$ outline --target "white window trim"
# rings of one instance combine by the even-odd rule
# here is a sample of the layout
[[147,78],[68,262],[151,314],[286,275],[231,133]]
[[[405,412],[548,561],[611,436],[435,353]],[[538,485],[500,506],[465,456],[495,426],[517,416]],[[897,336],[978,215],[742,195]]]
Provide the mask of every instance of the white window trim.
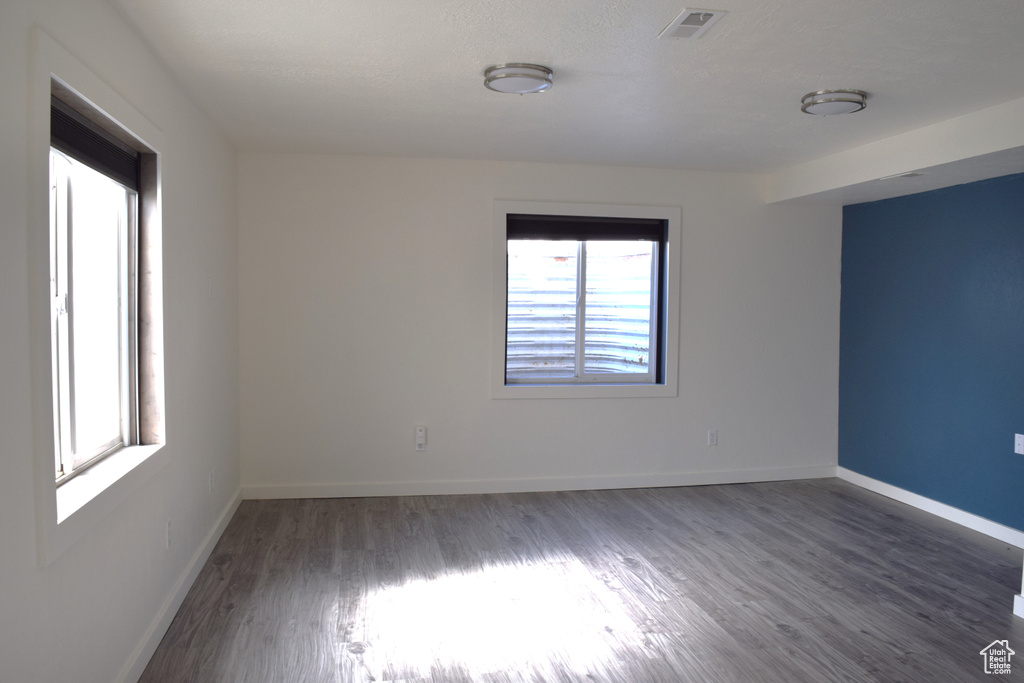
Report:
[[[37,560],[40,567],[50,564],[114,509],[168,464],[162,421],[156,443],[123,448],[58,489],[54,480],[55,455],[50,314],[49,170],[51,82],[56,81],[68,87],[95,109],[131,131],[133,136],[155,151],[165,148],[162,133],[127,101],[38,27],[33,27],[31,38],[32,70],[30,75],[29,174],[30,201],[29,224],[29,258],[32,355],[31,360],[37,547]],[[162,291],[162,274],[158,252],[151,261],[151,292],[156,310],[157,329],[147,330],[153,376],[147,376],[156,405],[148,407],[162,412],[163,398]],[[153,198],[143,207],[157,252],[160,244],[160,179],[157,170],[154,187],[146,188]]]
[[[676,207],[638,206],[501,200],[493,200],[492,262],[493,266],[492,301],[491,397],[497,399],[631,398],[677,397],[678,392],[679,324],[681,251],[681,209]],[[661,343],[664,355],[664,383],[622,384],[575,383],[529,384],[505,384],[505,360],[507,292],[506,227],[508,214],[561,215],[599,217],[648,218],[665,220],[668,224],[667,263],[665,290],[665,317]]]

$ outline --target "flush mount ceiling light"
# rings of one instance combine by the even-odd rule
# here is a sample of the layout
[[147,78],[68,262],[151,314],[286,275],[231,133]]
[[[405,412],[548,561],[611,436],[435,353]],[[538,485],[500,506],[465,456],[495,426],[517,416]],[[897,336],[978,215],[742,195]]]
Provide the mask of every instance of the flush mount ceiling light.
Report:
[[835,89],[837,90],[825,90],[809,93],[802,98],[802,105],[801,109],[804,113],[825,116],[852,113],[862,110],[866,107],[867,92],[857,90]]
[[553,72],[549,68],[538,65],[522,63],[508,63],[488,67],[484,72],[485,79],[484,86],[493,91],[514,94],[523,94],[547,91],[552,85]]

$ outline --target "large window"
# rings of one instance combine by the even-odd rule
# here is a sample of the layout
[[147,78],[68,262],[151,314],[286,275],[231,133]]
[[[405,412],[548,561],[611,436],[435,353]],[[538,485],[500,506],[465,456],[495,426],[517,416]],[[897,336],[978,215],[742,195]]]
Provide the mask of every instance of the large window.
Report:
[[50,262],[51,334],[55,448],[54,479],[59,486],[126,447],[157,443],[153,406],[153,383],[145,380],[157,374],[151,352],[157,307],[151,305],[153,284],[139,274],[152,254],[152,234],[140,229],[141,184],[147,173],[147,156],[127,133],[115,134],[116,125],[67,93],[67,102],[55,96],[51,100],[50,195]]
[[[500,222],[496,235],[500,241],[499,274],[501,331],[497,397],[636,395],[675,395],[672,358],[675,352],[675,316],[670,306],[678,278],[676,260],[672,258],[673,233],[678,234],[678,210],[497,202],[496,222]],[[545,209],[545,213],[521,211],[517,209]]]
[[38,563],[44,567],[84,538],[86,533],[171,461],[165,445],[162,283],[161,150],[168,148],[164,133],[132,104],[36,26],[31,30],[31,63],[27,139],[29,280],[33,431],[33,459]]

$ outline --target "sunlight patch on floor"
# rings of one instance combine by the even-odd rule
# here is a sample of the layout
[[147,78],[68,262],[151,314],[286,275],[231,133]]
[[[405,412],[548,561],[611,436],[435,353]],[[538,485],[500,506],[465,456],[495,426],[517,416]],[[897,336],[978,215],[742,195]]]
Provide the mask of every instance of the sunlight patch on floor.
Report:
[[473,573],[449,575],[430,580],[417,580],[373,593],[366,600],[367,666],[379,672],[392,668],[425,676],[436,666],[456,666],[472,676],[498,672],[525,671],[536,665],[545,667],[556,661],[565,670],[580,674],[603,670],[615,662],[617,646],[641,637],[614,590],[593,574],[580,561],[572,561],[541,564],[492,566]]

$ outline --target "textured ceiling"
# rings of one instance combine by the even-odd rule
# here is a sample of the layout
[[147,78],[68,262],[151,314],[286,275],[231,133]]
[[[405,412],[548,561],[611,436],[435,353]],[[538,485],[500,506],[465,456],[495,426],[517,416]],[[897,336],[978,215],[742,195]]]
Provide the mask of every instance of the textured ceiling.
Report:
[[[710,8],[729,13],[699,40],[658,39],[658,35],[686,5],[676,0],[177,0],[112,0],[140,29],[198,101],[242,150],[306,152],[608,164],[766,173],[1024,97],[1024,1],[1015,0],[716,0]],[[523,96],[499,94],[483,88],[482,73],[487,65],[512,61],[535,62],[553,68],[555,85],[548,93]],[[868,109],[850,116],[820,118],[799,113],[803,93],[824,88],[858,88],[869,92]]]

